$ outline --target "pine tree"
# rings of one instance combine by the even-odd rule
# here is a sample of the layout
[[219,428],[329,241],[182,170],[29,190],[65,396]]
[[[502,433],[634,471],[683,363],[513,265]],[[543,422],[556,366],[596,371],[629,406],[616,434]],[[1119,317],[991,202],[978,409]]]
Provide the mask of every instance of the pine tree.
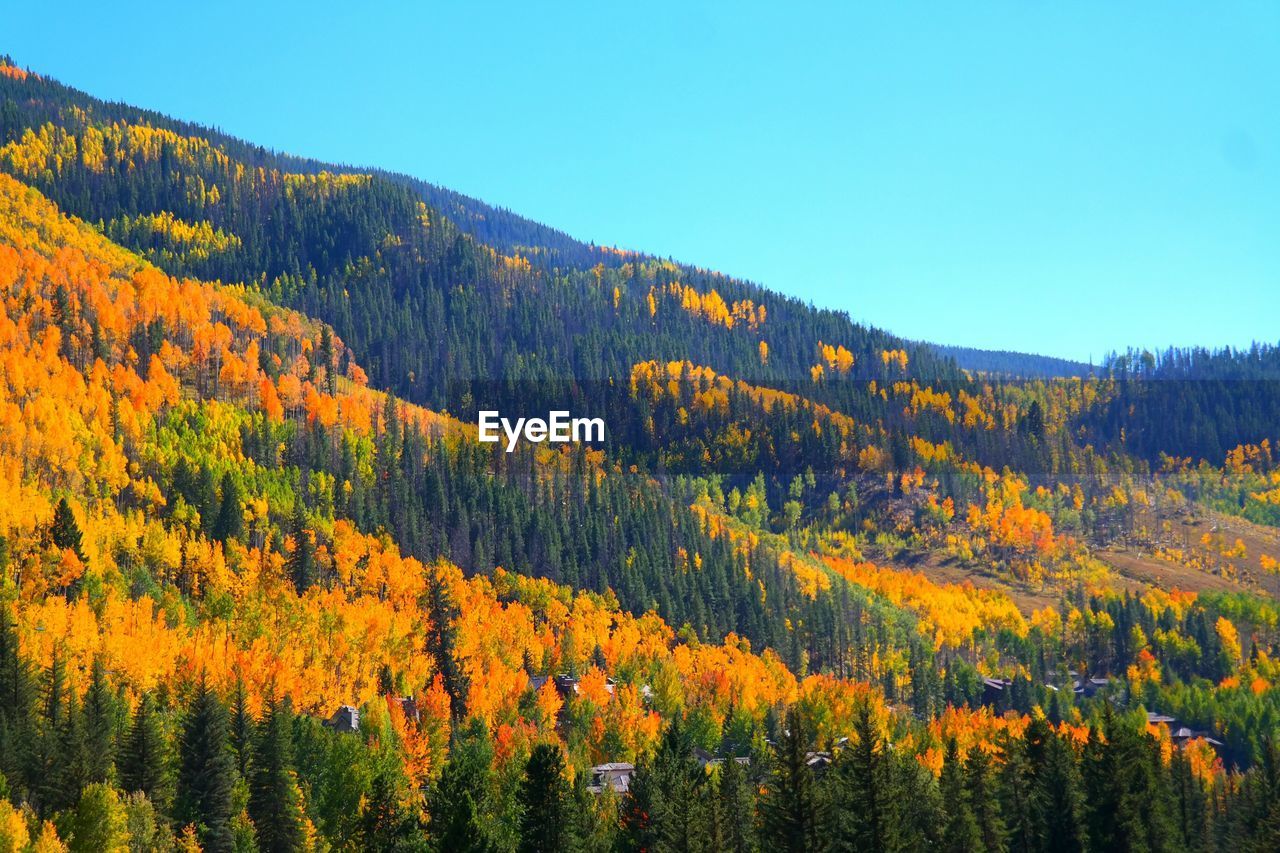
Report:
[[1169,807],[1172,797],[1156,742],[1142,728],[1110,713],[1109,708],[1104,714],[1101,733],[1093,730],[1085,751],[1084,785],[1088,806],[1086,813],[1087,833],[1093,849],[1134,849],[1158,851],[1170,848],[1175,830]]
[[91,670],[90,683],[84,699],[84,723],[87,765],[86,770],[86,782],[109,782],[113,777],[117,726],[117,704],[106,681],[105,666],[100,656],[94,658]]
[[832,816],[833,825],[831,835],[837,848],[843,850],[884,851],[894,849],[893,831],[892,776],[890,765],[877,731],[870,707],[865,705],[858,710],[854,723],[854,738],[835,763],[831,782]]
[[279,702],[269,696],[256,745],[254,770],[250,790],[249,811],[255,827],[259,848],[265,853],[286,853],[301,849],[304,841],[303,815],[300,792],[296,781],[292,755],[291,713],[288,701]]
[[569,792],[564,776],[565,768],[562,750],[558,745],[540,744],[534,748],[528,760],[519,795],[520,812],[520,835],[519,850],[523,853],[549,853],[563,849],[567,836],[566,802]]
[[72,806],[77,801],[84,782],[86,757],[80,709],[73,693],[66,684],[65,661],[59,652],[54,657],[47,673],[40,731],[36,739],[34,773],[31,782],[38,813],[43,817],[53,812]]
[[1005,735],[1001,744],[1003,761],[1000,769],[998,790],[1001,795],[1001,814],[1006,818],[1008,850],[1012,853],[1032,853],[1041,849],[1039,827],[1032,794],[1033,770],[1027,755],[1026,743],[1021,739]]
[[721,848],[734,853],[753,853],[757,848],[753,831],[755,820],[754,796],[744,768],[736,759],[730,756],[725,761],[720,770],[717,813],[723,829],[719,832]]
[[938,849],[942,843],[941,831],[946,817],[941,803],[936,781],[931,773],[909,752],[890,751],[886,756],[891,778],[889,802],[891,806],[884,841],[884,849],[909,851]]
[[774,768],[761,804],[762,844],[766,849],[799,853],[818,849],[820,826],[823,816],[813,772],[807,763],[809,740],[803,719],[796,709],[788,711],[785,730],[777,748]]
[[693,851],[705,849],[711,844],[708,832],[710,828],[703,791],[707,777],[692,756],[692,742],[688,732],[676,718],[667,728],[656,752],[653,763],[654,775],[661,794],[654,812],[654,823],[661,850]]
[[242,676],[237,673],[232,696],[232,705],[230,713],[230,737],[231,745],[236,757],[237,769],[243,779],[248,780],[252,778],[251,770],[255,721],[249,710],[247,693]]
[[432,570],[428,572],[423,605],[430,617],[431,624],[426,637],[427,652],[432,656],[442,676],[445,688],[450,698],[451,713],[455,722],[465,719],[467,694],[469,687],[467,678],[455,654],[456,624],[459,614],[439,570]]
[[224,543],[240,536],[243,528],[243,511],[241,495],[236,480],[228,470],[221,478],[219,491],[220,495],[217,515],[213,525],[212,538]]
[[491,774],[492,751],[484,724],[477,720],[455,736],[449,759],[428,799],[429,835],[437,849],[455,851],[459,853],[488,853],[494,846],[481,825],[479,816],[486,805]]
[[627,851],[646,851],[656,849],[659,839],[659,831],[654,817],[661,808],[661,793],[656,776],[649,760],[641,759],[632,775],[620,806],[620,822],[622,831],[619,838],[620,849]]
[[401,780],[396,772],[382,765],[374,774],[365,808],[360,819],[360,831],[364,849],[384,851],[417,851],[423,848],[420,830],[415,821],[401,806],[399,792]]
[[313,585],[315,580],[315,564],[314,547],[306,523],[306,517],[300,500],[298,500],[291,528],[291,536],[293,540],[293,548],[287,559],[287,570],[297,592],[303,593]]
[[219,853],[232,850],[232,793],[235,769],[228,741],[228,722],[226,709],[219,697],[202,678],[188,710],[181,741],[176,812],[180,824],[193,823],[204,850]]
[[81,561],[85,562],[85,557],[82,547],[82,533],[67,499],[63,496],[55,507],[54,515],[49,530],[49,541],[57,548],[61,550],[71,549]]
[[17,633],[7,601],[0,601],[0,773],[16,784],[29,766],[29,753],[32,746],[35,691],[30,667],[20,654]]
[[1082,823],[1083,804],[1078,770],[1071,746],[1051,729],[1043,716],[1035,716],[1029,723],[1024,737],[1032,778],[1030,801],[1035,828],[1043,849],[1049,853],[1074,853],[1086,849],[1086,836]]
[[1173,804],[1175,823],[1175,846],[1190,853],[1197,853],[1206,849],[1209,842],[1208,799],[1203,785],[1195,775],[1189,759],[1181,750],[1176,750],[1170,759],[1169,774],[1174,797]]
[[965,763],[965,785],[978,827],[983,849],[991,853],[1003,853],[1007,848],[1005,825],[1001,815],[996,787],[996,780],[993,775],[990,756],[976,745],[970,751]]
[[942,849],[951,853],[967,853],[986,849],[967,787],[967,781],[956,741],[953,737],[948,739],[939,784],[941,798],[946,817]]
[[168,745],[154,708],[154,701],[150,693],[144,693],[138,703],[119,763],[121,786],[126,792],[142,792],[151,802],[162,803],[167,799],[165,795],[168,787],[167,766]]

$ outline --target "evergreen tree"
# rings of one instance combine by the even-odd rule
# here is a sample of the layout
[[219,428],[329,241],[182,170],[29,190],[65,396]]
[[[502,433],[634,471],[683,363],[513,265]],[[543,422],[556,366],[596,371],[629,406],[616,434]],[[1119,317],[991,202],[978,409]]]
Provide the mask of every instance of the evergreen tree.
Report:
[[1002,739],[1002,764],[1000,769],[998,790],[1001,797],[1000,811],[1006,822],[1008,850],[1012,853],[1038,853],[1041,849],[1039,823],[1032,794],[1033,770],[1028,757],[1026,745],[1023,739],[1005,735]]
[[807,761],[809,738],[803,719],[797,710],[791,709],[786,718],[786,727],[776,750],[774,767],[761,803],[761,842],[766,849],[780,851],[811,851],[819,849],[823,816],[816,781]]
[[424,841],[416,821],[401,805],[400,791],[402,780],[396,771],[384,765],[375,770],[364,811],[360,820],[360,830],[365,849],[392,852],[398,851],[417,851],[423,849]]
[[1169,769],[1170,780],[1173,793],[1174,833],[1174,847],[1193,853],[1199,853],[1209,847],[1208,799],[1203,785],[1194,773],[1190,761],[1182,750],[1176,750],[1171,757]]
[[558,745],[540,744],[534,748],[526,764],[525,774],[519,793],[520,813],[520,852],[525,853],[549,853],[563,849],[567,839],[566,800],[569,792],[564,776],[565,768],[562,750]]
[[1042,849],[1049,853],[1077,853],[1087,848],[1082,825],[1082,797],[1076,762],[1071,746],[1051,729],[1043,716],[1035,716],[1029,723],[1024,737],[1028,762],[1031,773],[1030,818]]
[[140,699],[122,752],[119,769],[122,788],[127,792],[140,792],[153,802],[165,803],[168,784],[167,763],[168,745],[154,708],[154,701],[150,693],[144,693]]
[[890,751],[886,758],[890,768],[891,780],[889,789],[891,809],[884,842],[886,849],[908,851],[938,849],[942,843],[941,831],[945,824],[946,817],[941,803],[937,784],[932,774],[909,752]]
[[459,614],[439,570],[433,569],[428,572],[424,608],[430,616],[431,624],[426,637],[427,649],[442,675],[445,688],[450,698],[451,715],[456,723],[466,717],[466,699],[469,688],[467,678],[455,654],[456,624]]
[[655,850],[659,842],[659,827],[654,817],[660,809],[662,795],[657,778],[648,759],[641,759],[630,779],[628,789],[623,797],[620,810],[621,833],[619,837],[619,847],[625,851],[646,851]]
[[86,760],[81,713],[74,694],[66,684],[65,662],[61,654],[56,653],[47,672],[40,730],[36,739],[33,772],[31,783],[38,814],[43,817],[77,803],[84,781]]
[[306,518],[300,498],[296,507],[290,531],[293,542],[293,548],[287,559],[286,568],[297,592],[302,593],[309,589],[315,582],[315,563],[314,546],[311,540],[311,535],[306,524]]
[[656,752],[652,765],[657,784],[661,792],[653,815],[660,849],[675,851],[697,851],[710,848],[710,826],[703,791],[707,777],[692,755],[692,743],[688,731],[677,718],[667,728]]
[[948,738],[939,785],[941,800],[946,813],[942,849],[948,853],[970,853],[987,849],[973,808],[965,771],[962,764],[955,738]]
[[118,724],[117,703],[106,681],[105,666],[100,656],[96,656],[91,667],[90,682],[84,701],[84,723],[87,767],[86,772],[86,782],[109,782],[113,776],[116,740]]
[[753,831],[755,822],[755,812],[754,795],[744,768],[734,757],[730,756],[725,761],[720,771],[717,814],[723,829],[718,833],[721,849],[735,853],[754,853],[757,847]]
[[213,525],[212,534],[213,538],[224,543],[231,539],[240,537],[243,527],[243,514],[242,499],[239,487],[233,475],[228,471],[222,475],[219,491],[220,496],[217,515]]
[[61,550],[71,549],[83,563],[85,558],[82,548],[82,533],[67,499],[63,496],[55,506],[54,514],[49,531],[49,540],[53,546]]
[[1099,849],[1159,851],[1170,849],[1174,831],[1169,809],[1171,797],[1157,744],[1143,729],[1110,713],[1109,708],[1104,715],[1101,733],[1095,727],[1086,746],[1084,764],[1084,784],[1087,797],[1087,831],[1092,848]]
[[28,769],[29,753],[32,745],[33,713],[35,690],[30,668],[20,653],[17,634],[8,602],[0,599],[0,774],[16,783]]
[[281,702],[269,697],[257,740],[252,780],[250,787],[249,812],[254,824],[259,847],[265,853],[284,853],[301,849],[304,841],[303,813],[300,792],[296,781],[292,755],[291,710],[287,699]]
[[227,711],[221,700],[202,678],[188,709],[181,740],[176,814],[180,824],[193,824],[204,850],[219,853],[232,850],[232,792],[235,782],[235,767],[229,744]]
[[467,728],[456,734],[449,759],[428,798],[429,836],[437,849],[455,851],[459,853],[486,853],[494,848],[482,824],[482,813],[487,806],[492,764],[492,750],[482,721],[474,721]]
[[254,777],[251,771],[255,721],[249,710],[247,693],[242,676],[238,672],[232,694],[232,705],[230,713],[230,737],[231,745],[236,757],[237,770],[246,781]]
[[982,848],[990,853],[1002,853],[1007,848],[1006,831],[997,796],[996,783],[988,754],[976,745],[969,753],[965,765],[965,786],[978,828]]
[[895,849],[895,819],[892,797],[892,774],[889,760],[884,751],[869,704],[858,709],[854,724],[854,738],[835,763],[831,782],[832,818],[833,825],[831,835],[835,849],[846,850],[885,851]]

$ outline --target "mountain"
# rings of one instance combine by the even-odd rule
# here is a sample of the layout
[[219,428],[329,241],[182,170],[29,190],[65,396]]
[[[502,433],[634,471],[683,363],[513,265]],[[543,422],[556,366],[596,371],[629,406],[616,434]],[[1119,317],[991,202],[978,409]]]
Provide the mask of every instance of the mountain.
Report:
[[961,368],[978,373],[1017,379],[1085,378],[1096,370],[1092,365],[1065,359],[1017,352],[985,350],[958,346],[934,345],[934,349],[942,356],[953,359]]
[[[728,848],[1199,849],[1272,844],[1277,823],[1276,751],[1280,484],[1273,349],[1115,356],[1089,375],[1035,356],[988,356],[906,341],[833,312],[697,267],[580,243],[556,231],[405,176],[301,160],[123,104],[109,104],[4,62],[0,67],[0,766],[0,835],[16,849],[63,840],[76,849],[411,849]],[[560,407],[606,420],[603,441],[504,447],[477,442],[476,411],[534,414]]]

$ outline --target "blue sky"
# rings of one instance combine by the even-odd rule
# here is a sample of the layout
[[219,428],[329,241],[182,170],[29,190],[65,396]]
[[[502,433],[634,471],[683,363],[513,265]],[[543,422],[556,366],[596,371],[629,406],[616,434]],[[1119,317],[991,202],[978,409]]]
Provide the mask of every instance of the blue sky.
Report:
[[1280,337],[1280,3],[1018,3],[425,3],[349,5],[166,4],[59,3],[56,19],[38,4],[5,3],[0,53],[94,94],[151,107],[293,153],[404,171],[512,209],[583,238],[661,254],[741,276],[916,339],[1087,358],[1124,345],[1243,344]]

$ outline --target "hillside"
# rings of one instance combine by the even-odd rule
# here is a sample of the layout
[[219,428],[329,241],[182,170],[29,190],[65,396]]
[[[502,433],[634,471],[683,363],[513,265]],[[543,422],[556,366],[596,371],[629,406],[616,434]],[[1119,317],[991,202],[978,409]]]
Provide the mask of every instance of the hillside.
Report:
[[1071,360],[1018,352],[985,350],[960,346],[934,345],[935,349],[943,356],[953,359],[961,368],[979,373],[1018,379],[1085,378],[1096,370],[1092,365]]
[[[969,838],[959,849],[1170,849],[1269,848],[1277,825],[1276,750],[1280,495],[1272,350],[1117,357],[1085,377],[1035,359],[1017,370],[976,370],[963,354],[908,341],[713,271],[587,245],[509,213],[406,177],[300,160],[123,104],[107,104],[8,64],[0,64],[0,754],[0,849],[67,842],[76,849],[361,849],[585,849],[927,849]],[[523,445],[514,453],[476,442],[475,411],[485,406],[538,413],[553,407],[607,416],[607,439],[592,446]]]

